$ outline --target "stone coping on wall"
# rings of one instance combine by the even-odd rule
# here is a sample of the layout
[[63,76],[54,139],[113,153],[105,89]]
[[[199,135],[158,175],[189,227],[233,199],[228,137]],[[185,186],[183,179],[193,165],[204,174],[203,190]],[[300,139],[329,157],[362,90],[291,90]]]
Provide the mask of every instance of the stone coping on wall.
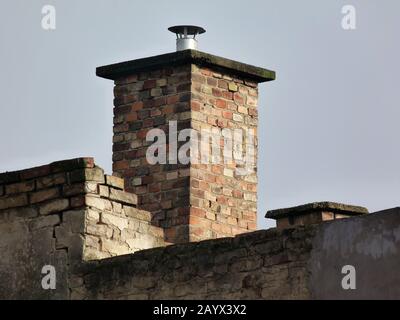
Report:
[[351,216],[361,215],[369,213],[368,209],[364,207],[332,202],[324,201],[326,202],[316,202],[293,207],[271,210],[266,213],[265,217],[271,219],[278,219],[290,216],[302,215],[306,213],[318,211],[322,211],[339,213]]
[[195,50],[186,50],[128,61],[99,67],[96,70],[96,75],[100,77],[113,80],[117,80],[122,77],[144,71],[147,71],[157,69],[168,66],[169,67],[176,65],[189,64],[191,63],[200,66],[218,68],[254,81],[259,83],[269,81],[275,80],[275,72],[270,70],[228,59],[199,51]]

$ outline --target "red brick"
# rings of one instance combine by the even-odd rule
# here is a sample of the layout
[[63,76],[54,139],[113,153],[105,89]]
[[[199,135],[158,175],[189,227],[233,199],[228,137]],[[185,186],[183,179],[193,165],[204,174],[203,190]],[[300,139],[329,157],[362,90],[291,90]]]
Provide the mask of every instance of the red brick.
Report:
[[133,112],[134,111],[138,111],[142,109],[143,109],[143,103],[142,101],[138,101],[138,102],[133,103],[131,108]]
[[224,80],[218,80],[218,87],[224,89],[226,89],[227,91],[228,87],[228,82]]
[[207,215],[206,214],[205,210],[198,208],[193,207],[191,208],[190,209],[190,214],[197,217],[203,218]]
[[193,82],[197,82],[203,84],[207,83],[206,82],[206,77],[202,75],[196,74],[192,74],[192,78]]
[[257,227],[255,222],[248,222],[247,225],[248,230],[256,230]]
[[200,69],[201,74],[207,76],[212,76],[212,72],[208,69],[207,69],[201,68],[203,69]]
[[212,92],[213,96],[217,97],[221,97],[222,96],[222,92],[221,90],[216,88],[212,88]]
[[175,95],[167,97],[167,102],[168,106],[170,104],[175,104],[179,102],[179,95]]
[[220,108],[225,109],[227,108],[227,104],[226,100],[221,99],[217,99],[215,105],[216,103],[216,107]]
[[123,161],[117,161],[113,163],[113,170],[117,170],[128,169],[129,167],[129,161],[125,160],[121,160]]
[[237,92],[235,93],[234,94],[234,100],[237,104],[242,105],[244,105],[244,96],[241,94]]
[[191,109],[194,111],[200,111],[201,109],[201,104],[199,102],[195,101],[191,101]]
[[248,111],[249,115],[254,116],[258,116],[258,110],[254,108],[249,108]]
[[132,112],[128,114],[125,117],[125,121],[130,122],[135,121],[139,118],[138,117],[136,112]]
[[217,86],[217,80],[213,78],[207,78],[207,84],[214,87]]
[[232,119],[233,117],[233,113],[230,111],[223,111],[222,115],[223,115],[224,118],[228,119]]
[[143,89],[145,90],[147,89],[151,89],[156,87],[156,80],[146,80],[143,85]]
[[212,165],[211,168],[211,172],[217,174],[223,174],[223,166],[221,165]]
[[233,190],[232,195],[233,193],[233,197],[238,198],[243,198],[243,192],[238,190]]

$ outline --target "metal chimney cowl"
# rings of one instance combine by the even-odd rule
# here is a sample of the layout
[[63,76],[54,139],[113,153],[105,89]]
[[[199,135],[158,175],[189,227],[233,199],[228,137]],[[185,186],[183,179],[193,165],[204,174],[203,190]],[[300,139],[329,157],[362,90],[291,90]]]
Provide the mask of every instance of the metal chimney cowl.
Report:
[[180,25],[178,26],[173,26],[167,29],[170,31],[176,34],[177,38],[176,41],[176,51],[189,50],[187,49],[197,50],[198,44],[196,37],[196,35],[205,33],[207,31],[201,27],[197,26],[189,25]]

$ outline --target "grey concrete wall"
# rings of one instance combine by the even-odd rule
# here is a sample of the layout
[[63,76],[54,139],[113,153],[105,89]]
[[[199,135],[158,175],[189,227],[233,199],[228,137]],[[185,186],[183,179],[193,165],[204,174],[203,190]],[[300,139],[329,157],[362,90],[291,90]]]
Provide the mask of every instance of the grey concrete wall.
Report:
[[[318,226],[316,234],[312,241],[312,249],[309,265],[309,269],[311,273],[310,282],[310,289],[312,298],[317,299],[400,299],[400,207],[360,217],[325,223]],[[342,269],[346,265],[354,266],[356,273],[356,290],[343,290],[341,283],[343,278]]]

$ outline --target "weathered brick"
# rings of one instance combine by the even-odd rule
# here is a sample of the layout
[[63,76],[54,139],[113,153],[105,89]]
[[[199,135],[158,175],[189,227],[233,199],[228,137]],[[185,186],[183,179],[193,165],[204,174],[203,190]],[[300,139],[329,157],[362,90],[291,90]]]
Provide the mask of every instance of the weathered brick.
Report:
[[78,168],[93,168],[94,166],[94,159],[89,157],[85,157],[87,158],[79,158],[73,159],[54,162],[50,165],[51,171],[56,173],[57,172],[71,171]]
[[230,82],[228,86],[229,91],[235,92],[238,91],[238,87],[234,82]]
[[100,219],[100,215],[99,212],[91,209],[88,209],[87,212],[87,219],[91,220],[97,223],[97,221],[98,223]]
[[101,197],[104,197],[108,198],[109,196],[109,187],[104,185],[99,185],[99,193]]
[[88,224],[85,229],[85,232],[86,234],[98,236],[103,238],[104,237],[109,239],[112,238],[113,234],[113,229],[110,227],[106,225],[102,224]]
[[118,228],[122,231],[123,229],[128,228],[128,219],[124,217],[121,217],[114,215],[106,213],[102,213],[101,216],[101,223],[117,227]]
[[137,204],[138,202],[138,198],[135,194],[111,188],[110,191],[110,199],[121,202],[131,204]]
[[73,184],[67,184],[62,186],[62,194],[65,196],[73,196],[81,194],[92,193],[97,193],[98,191],[98,183],[88,181],[90,182],[81,182]]
[[102,183],[104,183],[105,179],[104,176],[104,172],[101,168],[97,167],[93,167],[95,168],[83,169],[79,169],[71,172],[70,175],[70,180],[73,184],[73,182],[90,181],[94,181]]
[[24,220],[37,217],[39,215],[37,209],[32,207],[19,207],[17,208],[6,210],[8,214],[8,220],[11,221],[15,220],[16,219],[24,219]]
[[69,205],[69,200],[67,199],[56,199],[42,205],[39,207],[39,211],[41,215],[46,215],[57,212],[60,212],[64,210],[68,209]]
[[8,184],[18,182],[21,180],[20,173],[21,172],[17,171],[15,172],[9,172],[1,173],[0,176],[0,185],[4,184]]
[[46,216],[37,218],[31,221],[29,225],[30,229],[33,230],[49,227],[54,226],[60,224],[61,220],[59,215],[49,215],[51,216]]
[[105,176],[106,180],[106,184],[115,188],[117,188],[123,190],[124,188],[124,179],[114,176],[107,175]]
[[28,204],[28,198],[27,194],[18,194],[20,195],[5,196],[7,197],[0,198],[0,210],[8,208],[12,208],[17,207],[24,206]]
[[129,217],[132,217],[140,220],[147,221],[151,221],[151,213],[147,211],[140,210],[136,208],[127,206],[124,206],[123,209],[124,213]]
[[110,211],[112,210],[112,206],[110,201],[105,199],[90,196],[86,196],[85,199],[85,203],[90,207],[92,207],[103,211],[104,210]]
[[[151,212],[153,220],[165,227],[176,226],[187,220],[190,215],[200,214],[205,220],[218,222],[217,231],[211,229],[211,226],[205,226],[210,230],[195,229],[196,240],[211,237],[236,234],[247,229],[248,223],[240,224],[242,215],[228,218],[233,208],[246,209],[251,201],[243,202],[244,196],[234,190],[246,189],[246,185],[239,184],[246,178],[235,175],[236,164],[234,159],[217,166],[203,164],[198,171],[192,171],[194,164],[186,166],[185,175],[181,175],[179,165],[149,165],[146,158],[146,149],[150,143],[145,140],[148,130],[157,126],[168,133],[168,121],[174,120],[178,121],[178,129],[191,128],[196,130],[216,128],[243,128],[257,125],[257,114],[248,110],[256,108],[246,104],[248,94],[257,99],[257,89],[247,86],[244,79],[233,74],[223,73],[200,66],[192,65],[188,67],[170,67],[167,71],[162,69],[149,73],[141,73],[139,78],[146,83],[145,90],[132,87],[130,93],[137,96],[143,107],[138,114],[138,119],[129,124],[130,136],[126,135],[115,143],[129,144],[130,151],[114,151],[113,164],[113,173],[123,177],[127,183],[126,190],[136,195],[137,199],[135,203],[140,203],[141,207]],[[110,195],[111,200],[122,202],[121,194],[115,193]],[[166,237],[179,236],[179,232],[168,230]],[[190,205],[204,211],[198,212],[189,210]],[[197,179],[191,183],[189,190],[189,177]],[[230,228],[222,226],[230,222]],[[222,148],[224,142],[221,138],[220,144]],[[179,177],[188,177],[187,181]],[[120,87],[121,93],[126,89]],[[186,229],[186,233],[193,232]]]
[[127,244],[117,241],[104,239],[104,240],[101,241],[101,247],[102,251],[108,252],[113,255],[122,255],[130,253],[130,250]]
[[7,185],[5,186],[6,190],[6,194],[11,194],[22,193],[26,192],[33,191],[35,187],[35,181],[33,180],[29,181],[25,181],[18,183]]
[[46,189],[35,192],[30,194],[30,203],[33,204],[56,198],[59,197],[60,193],[59,188],[53,188],[49,189]]
[[80,210],[71,210],[63,212],[62,216],[63,218],[63,224],[67,225],[69,230],[73,233],[77,233],[80,234],[84,233],[85,227],[85,219],[87,214],[87,210],[86,209],[82,209]]
[[37,179],[37,183],[36,181],[37,187],[39,189],[41,189],[55,186],[56,185],[66,184],[66,177],[65,173],[57,173],[59,174],[55,174],[41,178]]
[[39,177],[44,176],[50,174],[51,170],[50,165],[45,165],[41,166],[24,170],[20,172],[21,179],[24,180],[28,180]]

